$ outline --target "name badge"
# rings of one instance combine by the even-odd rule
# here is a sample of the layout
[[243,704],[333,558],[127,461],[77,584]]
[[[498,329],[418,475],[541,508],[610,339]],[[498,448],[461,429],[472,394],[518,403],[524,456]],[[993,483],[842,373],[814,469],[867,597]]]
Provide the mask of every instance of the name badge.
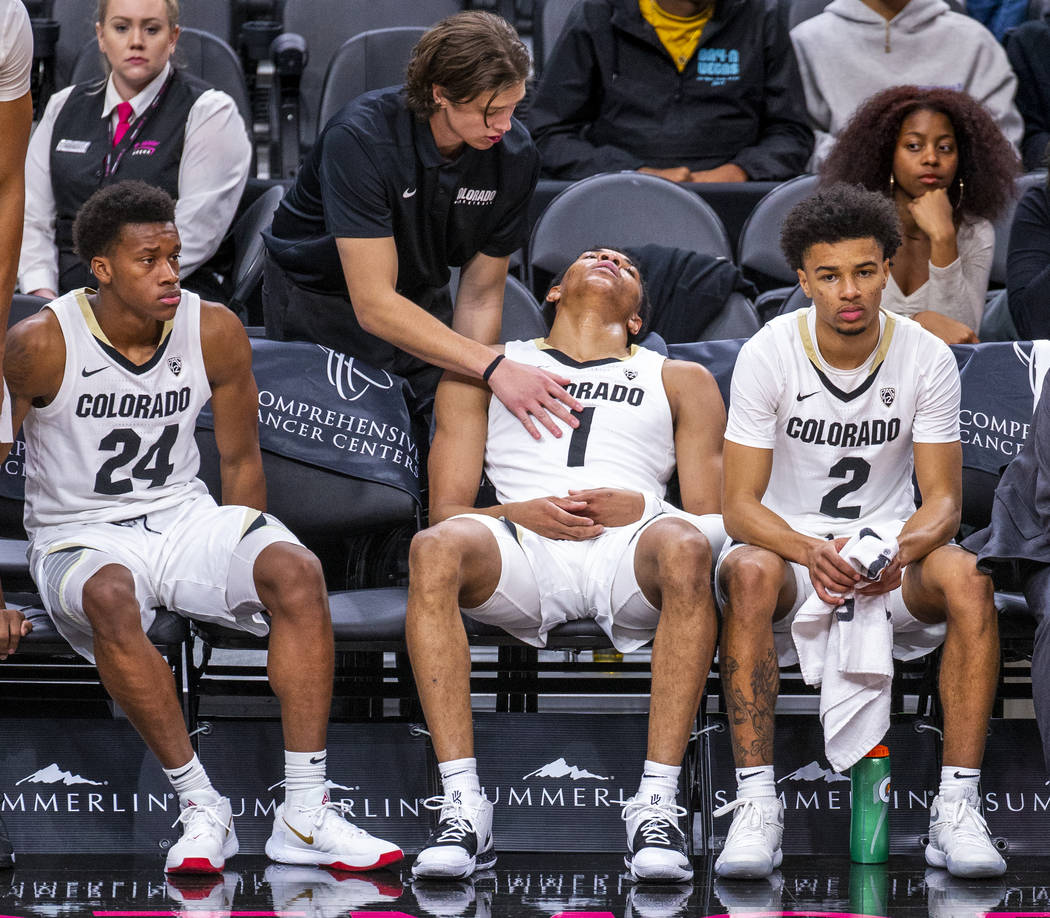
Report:
[[61,139],[56,147],[56,152],[65,152],[77,154],[83,154],[87,152],[91,144],[91,141],[82,141],[66,139]]

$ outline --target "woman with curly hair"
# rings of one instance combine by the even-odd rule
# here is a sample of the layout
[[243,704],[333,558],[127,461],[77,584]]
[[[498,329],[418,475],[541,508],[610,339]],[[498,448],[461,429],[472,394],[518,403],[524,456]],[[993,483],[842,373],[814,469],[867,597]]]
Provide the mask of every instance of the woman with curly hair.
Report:
[[823,182],[852,182],[893,198],[902,226],[903,243],[894,256],[882,303],[886,310],[911,317],[948,343],[974,342],[983,312],[995,242],[993,222],[1007,206],[1019,168],[1018,156],[985,109],[966,93],[948,89],[898,86],[874,94],[858,109],[840,135],[821,171]]

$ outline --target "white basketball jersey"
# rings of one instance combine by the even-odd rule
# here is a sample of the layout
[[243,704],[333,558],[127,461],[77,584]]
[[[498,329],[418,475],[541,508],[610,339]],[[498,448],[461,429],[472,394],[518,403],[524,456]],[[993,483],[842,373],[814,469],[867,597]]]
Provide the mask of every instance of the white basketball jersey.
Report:
[[569,489],[607,487],[648,492],[662,497],[675,466],[673,422],[662,378],[663,355],[633,345],[629,357],[578,362],[538,340],[509,342],[506,346],[506,358],[539,367],[572,380],[565,389],[584,405],[575,430],[555,419],[564,432],[559,439],[540,426],[541,441],[534,440],[515,417],[495,398],[490,399],[485,469],[501,504],[547,496],[565,496]]
[[165,325],[162,340],[153,358],[137,367],[109,343],[96,320],[84,290],[74,290],[48,305],[58,318],[65,342],[66,358],[63,380],[55,399],[45,407],[31,407],[23,425],[26,445],[26,529],[32,539],[41,527],[71,522],[115,522],[134,518],[173,506],[207,490],[198,478],[199,456],[194,439],[195,423],[200,410],[211,395],[200,345],[200,296],[184,290],[175,317]]
[[816,345],[815,316],[811,308],[773,319],[743,346],[734,369],[726,439],[747,446],[772,450],[772,471],[762,503],[783,518],[794,530],[816,537],[851,535],[868,525],[884,538],[895,537],[915,509],[913,484],[913,444],[959,441],[960,382],[955,359],[945,344],[911,320],[880,313],[882,329],[879,344],[862,367],[844,372],[825,363]]

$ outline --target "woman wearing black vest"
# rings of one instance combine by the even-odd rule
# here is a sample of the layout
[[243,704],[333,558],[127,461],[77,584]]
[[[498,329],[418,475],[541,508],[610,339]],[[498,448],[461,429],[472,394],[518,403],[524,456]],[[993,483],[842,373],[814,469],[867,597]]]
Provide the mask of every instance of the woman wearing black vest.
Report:
[[193,290],[192,272],[214,254],[233,219],[248,173],[251,151],[247,132],[233,99],[169,63],[178,38],[178,0],[99,0],[96,33],[111,74],[106,80],[76,85],[53,95],[30,144],[26,167],[27,187],[25,221],[19,269],[20,290],[51,298],[77,287],[93,285],[93,278],[72,251],[72,222],[79,207],[96,189],[120,180],[138,178],[165,189],[176,201],[176,221],[182,240],[182,277]]

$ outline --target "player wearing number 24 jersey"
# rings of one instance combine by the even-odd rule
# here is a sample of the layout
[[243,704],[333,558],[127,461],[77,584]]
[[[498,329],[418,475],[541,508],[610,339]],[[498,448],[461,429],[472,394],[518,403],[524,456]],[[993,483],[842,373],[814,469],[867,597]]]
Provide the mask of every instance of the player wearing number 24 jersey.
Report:
[[[282,711],[285,746],[285,801],[277,808],[266,852],[274,860],[352,870],[376,868],[402,858],[400,850],[344,821],[342,804],[328,799],[325,738],[330,703],[334,653],[330,612],[320,563],[280,522],[265,513],[265,488],[257,428],[257,396],[247,335],[233,312],[180,289],[178,274],[180,243],[170,196],[141,182],[121,182],[97,192],[84,204],[73,227],[76,249],[98,280],[99,290],[75,290],[14,327],[8,337],[5,370],[12,397],[15,430],[24,422],[26,441],[26,526],[30,536],[30,567],[48,614],[71,646],[96,663],[103,683],[157,757],[179,797],[183,836],[166,851],[168,873],[219,873],[239,848],[229,801],[214,788],[190,744],[170,668],[146,637],[159,608],[258,634],[271,633],[267,668]],[[197,413],[211,399],[224,503],[218,506],[199,479],[194,431]]]
[[[927,863],[960,876],[994,876],[1006,870],[980,812],[978,785],[988,720],[995,694],[999,654],[991,580],[977,571],[974,556],[950,543],[961,521],[961,458],[958,419],[960,385],[954,359],[946,346],[915,323],[884,313],[878,306],[901,235],[893,204],[881,195],[855,186],[831,185],[792,209],[782,227],[781,245],[813,307],[775,319],[743,347],[734,371],[725,449],[724,516],[731,541],[717,563],[716,578],[725,618],[720,659],[737,769],[738,798],[717,813],[736,812],[714,870],[722,877],[767,877],[782,862],[783,807],[776,794],[773,771],[774,710],[778,688],[778,665],[796,660],[790,623],[805,603],[841,622],[858,620],[848,631],[832,631],[828,643],[864,641],[890,622],[895,658],[910,660],[943,643],[939,688],[944,711],[943,767],[939,792],[932,802]],[[879,577],[864,577],[840,553],[851,536],[873,536],[890,559]],[[859,673],[881,672],[885,661],[868,659]],[[916,509],[912,481],[913,470],[923,502]],[[848,750],[856,761],[867,748]],[[847,716],[860,720],[859,704]]]

